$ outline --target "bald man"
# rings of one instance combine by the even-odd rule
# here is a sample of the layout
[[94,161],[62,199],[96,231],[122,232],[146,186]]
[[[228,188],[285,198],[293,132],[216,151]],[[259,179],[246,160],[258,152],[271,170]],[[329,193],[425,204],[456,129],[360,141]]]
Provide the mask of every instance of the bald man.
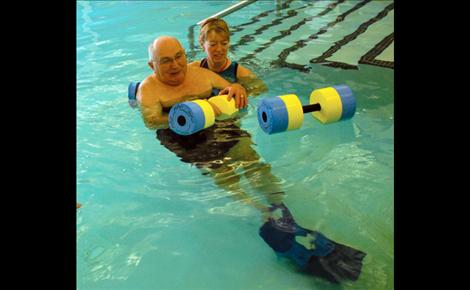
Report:
[[[245,88],[239,84],[231,84],[216,73],[206,69],[194,66],[188,66],[184,49],[176,38],[168,36],[162,36],[155,39],[148,47],[149,57],[148,65],[154,73],[150,75],[141,83],[137,92],[137,99],[141,105],[141,110],[145,125],[150,129],[168,128],[168,113],[171,107],[177,103],[195,99],[202,99],[210,97],[212,89],[216,88],[222,90],[220,94],[228,94],[229,100],[233,97],[240,103],[247,104],[247,96]],[[212,105],[217,115],[220,111],[213,103]]]

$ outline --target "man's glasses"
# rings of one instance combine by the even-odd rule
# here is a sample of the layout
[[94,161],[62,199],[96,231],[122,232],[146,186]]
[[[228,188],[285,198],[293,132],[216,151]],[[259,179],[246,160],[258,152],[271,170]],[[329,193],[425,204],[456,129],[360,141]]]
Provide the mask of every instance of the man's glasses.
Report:
[[185,56],[185,52],[183,51],[179,51],[181,52],[176,53],[174,57],[175,58],[168,57],[164,57],[159,60],[153,60],[153,61],[158,63],[161,65],[168,65],[174,62],[174,61],[178,62]]

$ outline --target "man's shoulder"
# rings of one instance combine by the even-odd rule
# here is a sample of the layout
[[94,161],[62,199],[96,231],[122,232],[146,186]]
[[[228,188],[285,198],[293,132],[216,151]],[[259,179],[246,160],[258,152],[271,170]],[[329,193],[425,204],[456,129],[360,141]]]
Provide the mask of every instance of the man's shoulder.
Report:
[[207,69],[201,67],[195,64],[193,63],[195,62],[191,63],[187,68],[188,68],[189,71],[189,69],[196,72],[207,71]]
[[188,67],[200,67],[200,61],[194,61],[190,63],[189,62]]
[[156,85],[156,83],[155,79],[153,75],[150,75],[148,76],[141,82],[140,86],[143,86]]
[[209,77],[219,76],[218,75],[218,74],[208,69],[193,65],[194,66],[188,66],[188,72],[190,69],[190,72],[196,74],[200,76]]
[[138,92],[137,94],[137,98],[140,102],[145,104],[151,102],[155,100],[155,96],[154,92],[156,92],[158,88],[158,84],[153,75],[150,75],[143,80],[139,86]]

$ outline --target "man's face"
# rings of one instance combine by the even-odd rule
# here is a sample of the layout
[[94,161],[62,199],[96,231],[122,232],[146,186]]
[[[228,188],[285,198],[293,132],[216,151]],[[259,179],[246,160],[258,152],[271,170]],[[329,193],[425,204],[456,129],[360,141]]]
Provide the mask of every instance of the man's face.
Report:
[[159,46],[154,53],[154,57],[152,61],[153,65],[153,69],[156,74],[158,79],[164,83],[170,85],[174,86],[182,84],[185,78],[186,73],[187,69],[187,62],[184,49],[177,43],[172,42],[168,42]]

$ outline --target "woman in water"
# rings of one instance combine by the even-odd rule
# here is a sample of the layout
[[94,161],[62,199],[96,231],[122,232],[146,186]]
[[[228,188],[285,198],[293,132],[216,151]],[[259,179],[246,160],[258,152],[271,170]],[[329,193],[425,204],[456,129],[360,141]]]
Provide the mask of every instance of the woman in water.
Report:
[[[252,71],[229,58],[227,54],[230,46],[230,33],[228,25],[224,20],[215,18],[210,18],[202,23],[199,38],[199,43],[206,53],[206,57],[199,61],[194,61],[188,65],[199,66],[210,70],[217,73],[231,83],[240,83],[247,91],[247,95],[255,96],[267,90],[266,86]],[[247,96],[237,103],[237,108],[243,108],[248,104]]]

